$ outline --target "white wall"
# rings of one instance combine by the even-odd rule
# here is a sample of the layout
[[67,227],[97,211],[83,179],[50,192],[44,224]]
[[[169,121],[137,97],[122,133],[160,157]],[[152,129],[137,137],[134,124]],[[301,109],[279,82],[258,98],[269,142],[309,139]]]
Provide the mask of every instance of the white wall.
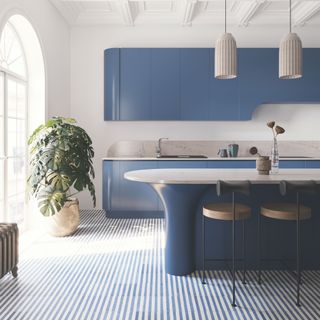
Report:
[[[278,120],[287,130],[287,134],[280,138],[290,140],[320,140],[320,127],[318,123],[320,116],[320,105],[266,105],[257,109],[252,121],[238,122],[104,122],[103,117],[103,52],[107,47],[186,47],[199,46],[208,47],[212,44],[207,41],[207,35],[200,36],[198,41],[188,40],[188,33],[195,32],[187,28],[175,29],[172,33],[169,29],[152,27],[153,29],[135,27],[111,28],[104,27],[98,28],[91,27],[83,28],[72,28],[71,35],[71,116],[76,118],[81,126],[85,128],[92,137],[96,154],[95,160],[96,178],[95,182],[98,200],[98,207],[102,206],[102,162],[101,158],[105,156],[109,146],[117,140],[154,140],[164,135],[172,139],[189,140],[203,140],[207,139],[218,140],[230,139],[247,140],[265,140],[270,139],[270,133],[264,122],[271,120]],[[80,200],[83,207],[91,207],[90,199],[87,193],[81,193]],[[242,46],[251,46],[242,37]],[[265,46],[275,46],[274,42],[268,41]]]
[[48,117],[56,115],[68,116],[70,111],[70,29],[68,25],[52,4],[47,0],[0,0],[0,31],[10,16],[17,14],[21,14],[27,18],[35,29],[41,44],[45,61],[46,75],[46,113]]

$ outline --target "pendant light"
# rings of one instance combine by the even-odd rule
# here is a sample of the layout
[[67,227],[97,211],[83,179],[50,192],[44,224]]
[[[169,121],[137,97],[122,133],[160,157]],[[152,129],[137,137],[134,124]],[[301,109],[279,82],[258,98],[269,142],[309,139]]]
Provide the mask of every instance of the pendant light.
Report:
[[225,32],[217,40],[215,46],[215,78],[220,79],[233,79],[237,77],[237,49],[236,42],[234,38],[231,33],[227,33],[227,27],[226,29],[227,21],[227,15],[226,0],[225,1]]
[[297,79],[302,77],[302,43],[300,39],[296,33],[291,33],[292,25],[292,0],[289,0],[290,9],[289,22],[289,33],[282,39],[280,43],[279,54],[279,79]]

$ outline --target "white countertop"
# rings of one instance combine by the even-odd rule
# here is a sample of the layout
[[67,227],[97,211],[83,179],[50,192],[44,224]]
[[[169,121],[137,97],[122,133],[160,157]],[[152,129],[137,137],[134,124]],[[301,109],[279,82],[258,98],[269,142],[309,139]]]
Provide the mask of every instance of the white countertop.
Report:
[[[154,160],[163,161],[216,161],[220,160],[227,161],[235,160],[239,161],[244,160],[256,160],[256,157],[237,157],[233,158],[229,157],[223,158],[219,157],[197,158],[166,158],[146,157],[106,157],[101,159],[104,161],[104,160],[115,161],[131,161],[135,160],[146,161]],[[303,161],[308,160],[320,160],[320,157],[303,157],[299,158],[299,157],[294,158],[290,157],[286,158],[281,156],[280,160],[290,160],[294,161],[298,160]]]
[[278,174],[263,175],[259,175],[256,169],[148,169],[146,170],[141,170],[126,172],[124,175],[125,179],[140,182],[164,184],[214,184],[219,180],[229,181],[233,182],[247,180],[254,184],[278,184],[281,180],[294,181],[299,181],[314,180],[320,183],[320,169],[280,169]]

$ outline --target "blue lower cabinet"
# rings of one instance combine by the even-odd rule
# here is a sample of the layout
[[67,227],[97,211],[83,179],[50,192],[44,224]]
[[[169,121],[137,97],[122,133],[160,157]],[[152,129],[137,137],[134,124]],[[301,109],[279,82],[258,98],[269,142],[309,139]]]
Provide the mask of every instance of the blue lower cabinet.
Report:
[[306,162],[302,160],[280,160],[279,164],[279,168],[305,168],[306,166]]
[[158,161],[158,168],[206,168],[207,166],[207,165],[206,161],[200,160],[201,161],[183,160],[179,161],[171,160],[166,160],[162,161]]
[[316,160],[310,160],[308,161],[307,159],[306,164],[306,168],[320,168],[320,161]]
[[[139,160],[127,161],[103,161],[103,207],[112,217],[158,217],[163,216],[163,206],[156,192],[147,184],[138,182],[134,182],[124,179],[125,172],[136,170],[163,168],[256,168],[255,160],[238,160],[233,160],[159,160],[143,161]],[[280,168],[320,168],[320,161],[294,161],[280,160]]]
[[154,169],[158,166],[156,161],[104,161],[103,168],[104,175],[103,180],[103,204],[107,214],[113,217],[130,217],[134,218],[141,217],[161,217],[164,215],[158,210],[159,206],[159,200],[157,195],[150,185],[138,182],[129,181],[124,178],[124,174],[129,171],[147,169]]
[[216,160],[214,161],[207,161],[207,167],[210,168],[255,168],[256,164],[255,160]]

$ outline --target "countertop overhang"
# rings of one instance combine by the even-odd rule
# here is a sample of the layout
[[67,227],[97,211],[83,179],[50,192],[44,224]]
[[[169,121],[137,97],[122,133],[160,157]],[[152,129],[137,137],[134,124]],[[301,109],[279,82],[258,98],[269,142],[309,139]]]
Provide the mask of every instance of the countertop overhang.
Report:
[[153,169],[130,171],[124,174],[125,179],[133,181],[155,184],[214,184],[219,180],[234,182],[248,180],[253,184],[278,184],[281,180],[294,181],[304,181],[313,180],[320,183],[320,169],[280,169],[278,174],[263,175],[259,175],[256,169],[208,169],[204,168],[200,169]]

